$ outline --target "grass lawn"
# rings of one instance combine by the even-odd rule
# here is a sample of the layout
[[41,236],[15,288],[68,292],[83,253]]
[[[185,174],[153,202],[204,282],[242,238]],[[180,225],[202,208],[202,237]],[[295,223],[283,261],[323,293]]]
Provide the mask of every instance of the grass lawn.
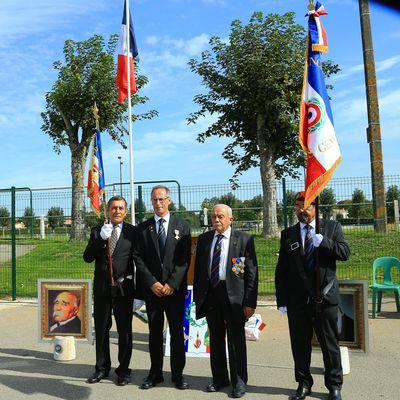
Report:
[[[87,264],[83,262],[82,255],[87,242],[81,242],[69,243],[67,236],[54,236],[44,240],[38,239],[19,239],[16,245],[35,244],[35,248],[23,256],[17,258],[17,297],[37,297],[37,279],[41,278],[62,279],[83,279],[92,278],[93,274],[94,264]],[[338,270],[337,274],[339,279],[366,279],[371,282],[372,261],[376,258],[382,256],[394,256],[400,258],[400,235],[394,232],[383,235],[375,234],[372,229],[357,229],[345,228],[345,236],[351,248],[351,256],[348,262],[338,262]],[[279,251],[279,238],[265,239],[259,235],[255,235],[255,239],[260,275],[260,282],[259,291],[260,295],[272,295],[274,291],[274,273]],[[11,262],[0,263],[0,297],[11,295]],[[395,280],[400,281],[399,273],[394,273]],[[2,240],[0,244],[6,244],[11,242]]]

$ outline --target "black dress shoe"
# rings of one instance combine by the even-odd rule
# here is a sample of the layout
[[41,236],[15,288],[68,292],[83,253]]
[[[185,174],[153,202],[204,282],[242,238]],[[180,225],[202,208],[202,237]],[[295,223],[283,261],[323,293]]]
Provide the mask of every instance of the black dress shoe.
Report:
[[220,384],[214,383],[214,382],[208,385],[206,389],[207,392],[211,392],[211,393],[220,391],[221,389],[229,386],[230,384],[230,382],[229,381],[225,381]]
[[341,393],[342,392],[338,389],[331,389],[329,392],[328,400],[342,400]]
[[141,386],[142,389],[149,389],[154,387],[159,383],[163,382],[164,380],[165,379],[161,376],[157,376],[149,375],[150,376],[146,377]]
[[91,384],[94,383],[100,382],[103,379],[107,377],[108,377],[108,373],[107,373],[103,371],[98,371],[100,372],[95,372],[92,376],[87,379],[86,382]]
[[189,385],[182,377],[177,379],[172,380],[176,388],[180,390],[185,390],[189,388]]
[[244,396],[246,392],[246,390],[245,386],[241,385],[243,386],[237,386],[233,389],[232,393],[232,397],[235,398],[240,398]]
[[116,385],[121,386],[125,386],[129,384],[130,382],[130,377],[128,376],[118,376],[117,378]]
[[306,397],[307,396],[311,394],[311,388],[303,384],[299,384],[299,385],[294,395],[290,396],[289,399],[292,400],[304,400]]

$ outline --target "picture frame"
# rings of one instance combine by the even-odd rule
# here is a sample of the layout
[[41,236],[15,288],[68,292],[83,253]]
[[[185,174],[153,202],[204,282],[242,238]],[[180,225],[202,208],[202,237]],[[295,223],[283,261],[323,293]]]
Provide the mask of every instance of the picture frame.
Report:
[[[339,280],[340,305],[338,318],[339,340],[339,345],[354,350],[362,351],[368,354],[369,348],[368,310],[368,281],[364,280]],[[320,346],[314,333],[312,341],[312,346]]]
[[74,336],[76,340],[82,341],[91,342],[92,338],[92,283],[90,279],[38,279],[38,331],[39,341],[45,342],[53,340],[55,336]]

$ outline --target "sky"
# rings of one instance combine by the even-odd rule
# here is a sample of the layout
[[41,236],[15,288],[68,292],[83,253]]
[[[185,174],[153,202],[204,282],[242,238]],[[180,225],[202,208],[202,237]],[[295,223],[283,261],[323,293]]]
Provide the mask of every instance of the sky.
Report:
[[[307,0],[131,0],[131,10],[139,52],[141,73],[149,77],[149,83],[140,93],[150,98],[144,109],[156,109],[160,115],[152,120],[135,123],[133,136],[135,181],[177,180],[184,185],[228,183],[234,169],[221,157],[227,139],[212,138],[201,144],[195,140],[198,133],[204,130],[214,119],[210,116],[195,125],[187,125],[186,117],[198,107],[192,102],[195,95],[204,91],[200,78],[190,71],[188,60],[199,57],[206,48],[212,35],[228,38],[231,21],[238,19],[247,24],[253,12],[273,13],[296,12],[296,22],[306,26]],[[70,0],[0,0],[0,124],[0,188],[71,186],[69,147],[63,147],[61,155],[54,153],[52,140],[41,131],[42,120],[40,114],[45,108],[45,94],[50,91],[57,77],[53,62],[62,59],[62,49],[66,39],[85,40],[95,34],[109,36],[120,31],[124,0],[100,0],[94,1]],[[366,140],[367,117],[358,0],[328,0],[323,3],[329,15],[323,18],[330,45],[328,58],[339,64],[342,71],[329,81],[334,85],[334,90],[330,92],[335,126],[342,153],[343,161],[334,174],[335,178],[370,176],[369,147]],[[400,124],[400,13],[371,3],[371,18],[378,84],[385,175],[399,174]],[[118,156],[122,157],[122,181],[129,182],[129,154],[104,133],[102,137],[106,183],[118,183],[120,178]],[[259,182],[259,168],[253,168],[240,178],[240,182]]]

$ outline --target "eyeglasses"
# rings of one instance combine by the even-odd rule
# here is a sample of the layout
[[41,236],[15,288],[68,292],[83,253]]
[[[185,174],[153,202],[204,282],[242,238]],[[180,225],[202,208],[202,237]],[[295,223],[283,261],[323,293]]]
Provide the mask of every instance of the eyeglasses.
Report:
[[160,198],[154,198],[150,199],[152,200],[152,202],[156,203],[158,202],[163,203],[170,197],[166,196],[168,197]]

